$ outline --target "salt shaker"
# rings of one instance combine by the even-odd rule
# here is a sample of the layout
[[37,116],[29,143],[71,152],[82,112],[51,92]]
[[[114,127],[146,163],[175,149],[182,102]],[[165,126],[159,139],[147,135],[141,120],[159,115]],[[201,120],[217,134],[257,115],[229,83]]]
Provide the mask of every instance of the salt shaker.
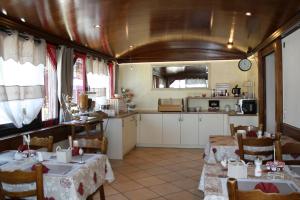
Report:
[[254,162],[255,166],[255,176],[258,177],[262,176],[262,167],[261,169],[262,163],[262,159],[261,161],[258,157]]

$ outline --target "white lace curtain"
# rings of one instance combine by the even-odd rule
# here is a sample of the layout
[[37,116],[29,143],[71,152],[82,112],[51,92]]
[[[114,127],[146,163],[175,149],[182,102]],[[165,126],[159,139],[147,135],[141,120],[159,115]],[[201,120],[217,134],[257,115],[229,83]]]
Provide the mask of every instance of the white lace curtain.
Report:
[[108,97],[109,93],[109,82],[108,67],[104,60],[93,59],[90,55],[86,60],[86,65],[87,81],[89,89],[89,91],[94,92],[95,94],[89,96],[93,96],[96,101],[96,103],[101,105],[105,103],[106,97]]
[[21,128],[25,124],[29,124],[36,118],[42,107],[43,103],[44,73],[44,69],[46,57],[46,42],[43,40],[35,41],[32,36],[20,37],[18,32],[13,32],[9,35],[0,31],[0,117],[4,119],[8,122],[13,123],[17,128]]

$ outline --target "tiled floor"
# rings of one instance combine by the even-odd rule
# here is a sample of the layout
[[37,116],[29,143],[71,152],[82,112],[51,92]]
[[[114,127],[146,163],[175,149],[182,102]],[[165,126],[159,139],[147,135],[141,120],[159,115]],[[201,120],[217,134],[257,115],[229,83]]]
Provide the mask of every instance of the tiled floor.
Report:
[[[124,160],[111,160],[111,162],[116,179],[112,184],[105,184],[104,188],[105,192],[106,200],[146,200],[150,199],[155,200],[196,200],[203,199],[203,193],[198,190],[198,185],[203,163],[202,155],[204,150],[198,149],[181,149],[159,148],[136,148],[127,155]],[[95,195],[94,200],[99,199],[99,197]]]

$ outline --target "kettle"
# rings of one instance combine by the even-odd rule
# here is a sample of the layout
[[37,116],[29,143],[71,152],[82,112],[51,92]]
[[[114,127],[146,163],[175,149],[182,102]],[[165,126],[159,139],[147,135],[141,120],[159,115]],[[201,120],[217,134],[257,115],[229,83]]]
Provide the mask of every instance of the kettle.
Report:
[[241,88],[235,87],[236,88],[232,88],[232,93],[234,96],[235,97],[239,97],[241,93]]

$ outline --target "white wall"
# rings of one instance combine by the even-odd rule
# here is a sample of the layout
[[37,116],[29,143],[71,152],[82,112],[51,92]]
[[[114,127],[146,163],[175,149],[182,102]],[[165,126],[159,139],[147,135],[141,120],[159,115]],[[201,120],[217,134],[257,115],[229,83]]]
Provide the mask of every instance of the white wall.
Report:
[[[209,97],[212,91],[209,89],[152,89],[152,65],[156,65],[160,63],[141,63],[137,64],[121,64],[119,70],[119,89],[122,87],[127,88],[133,91],[134,95],[133,101],[137,104],[137,109],[153,109],[157,110],[157,104],[158,98],[184,98],[188,96],[198,96],[205,92]],[[215,83],[230,83],[232,87],[236,84],[242,86],[244,81],[248,80],[248,72],[243,72],[238,69],[238,60],[232,60],[230,61],[210,61],[188,62],[179,62],[182,63],[209,63],[209,88],[215,88]],[[199,102],[202,109],[206,109],[208,102],[203,100]],[[233,107],[236,102],[231,100],[231,101],[226,100],[223,104],[229,104]],[[222,107],[222,101],[221,103],[221,109]],[[171,64],[169,63],[163,63],[166,64]]]

